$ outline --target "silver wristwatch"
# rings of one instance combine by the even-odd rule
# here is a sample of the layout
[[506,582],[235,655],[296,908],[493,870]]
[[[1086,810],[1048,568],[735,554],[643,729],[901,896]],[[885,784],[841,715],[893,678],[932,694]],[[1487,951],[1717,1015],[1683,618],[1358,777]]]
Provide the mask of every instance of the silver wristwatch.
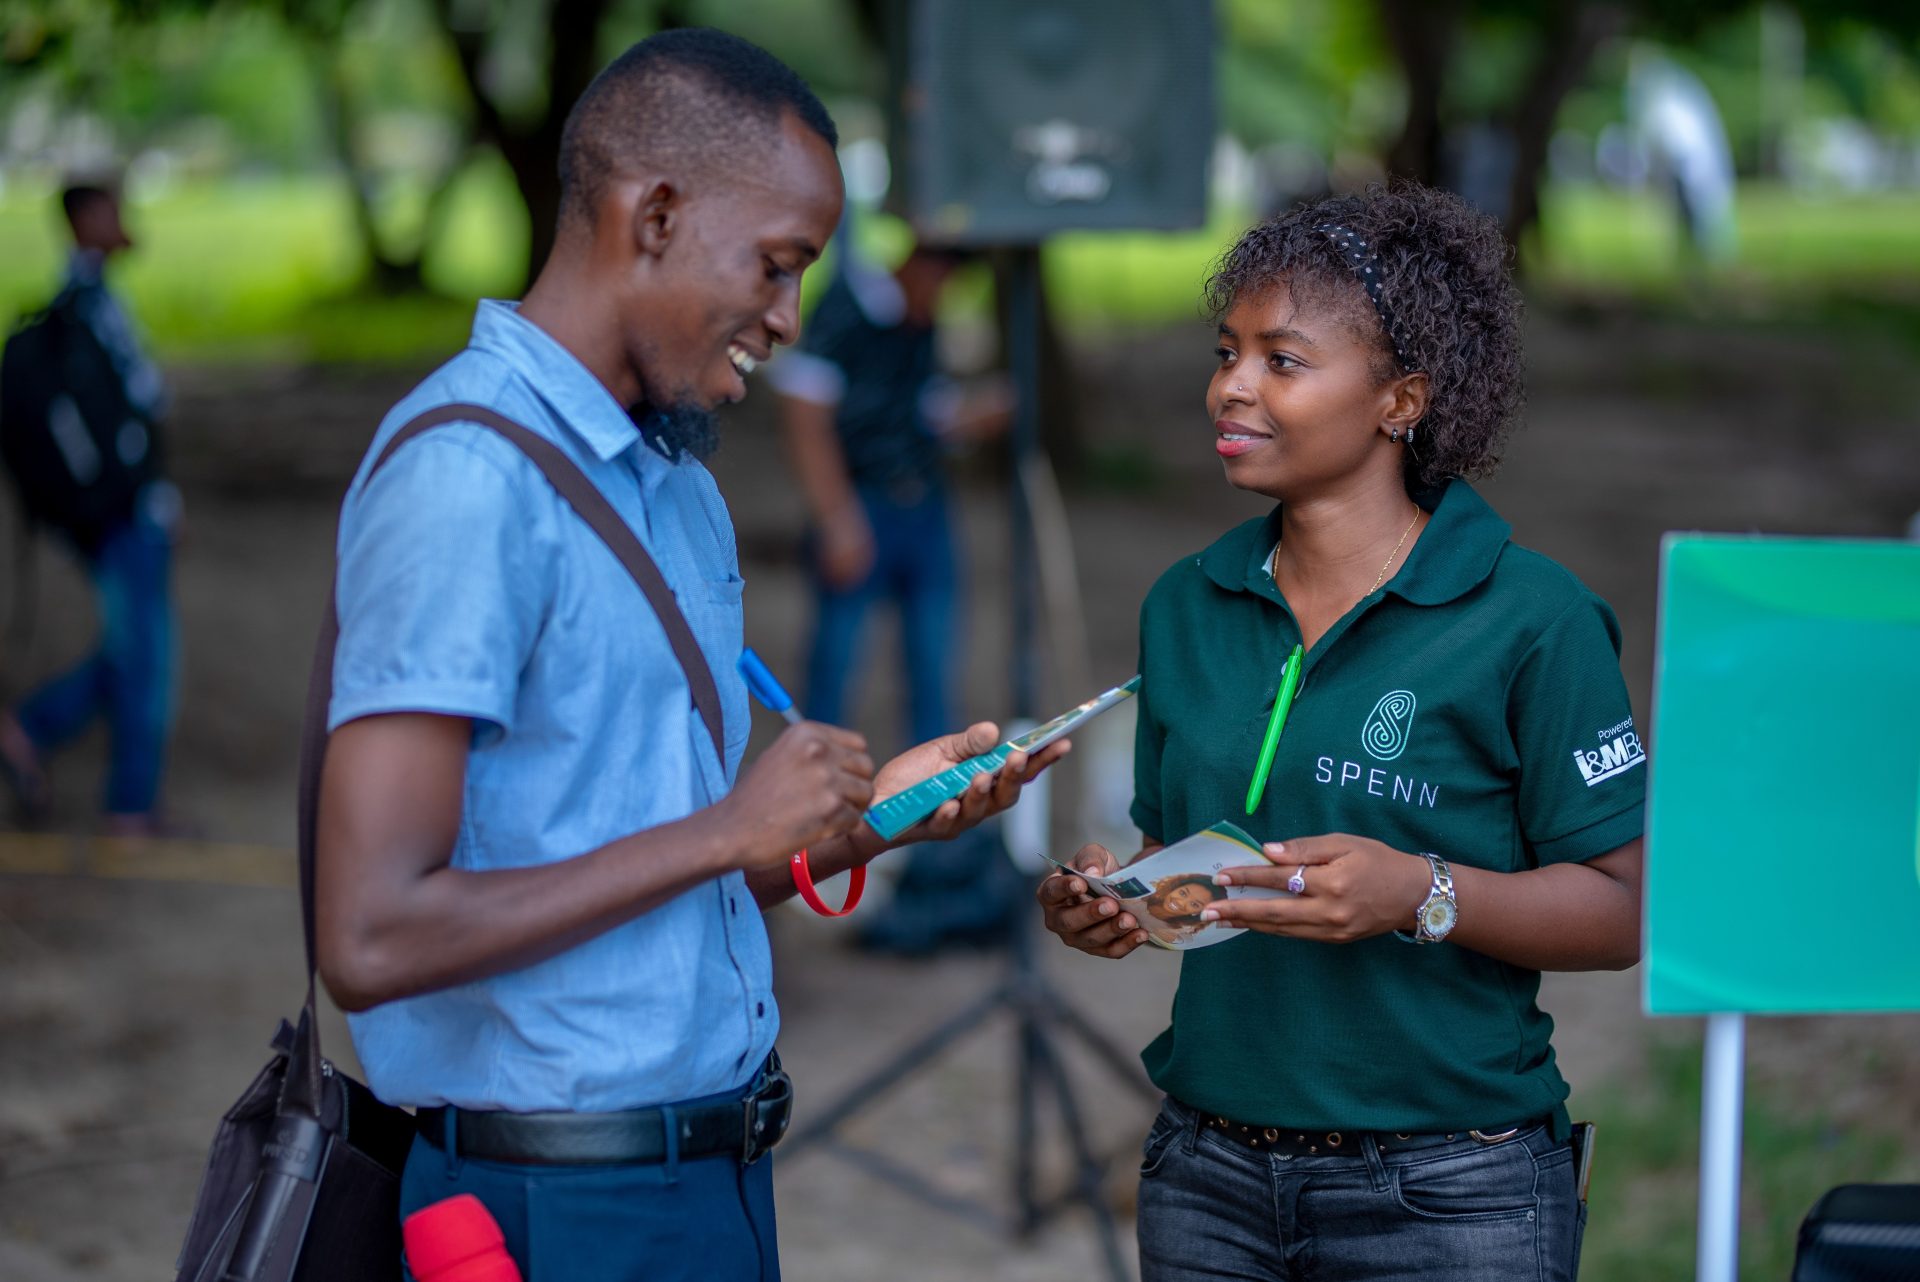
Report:
[[1458,910],[1449,866],[1443,858],[1430,852],[1419,852],[1430,865],[1431,881],[1428,894],[1416,912],[1416,928],[1414,932],[1394,931],[1397,937],[1408,942],[1421,944],[1439,942],[1445,939],[1457,922]]

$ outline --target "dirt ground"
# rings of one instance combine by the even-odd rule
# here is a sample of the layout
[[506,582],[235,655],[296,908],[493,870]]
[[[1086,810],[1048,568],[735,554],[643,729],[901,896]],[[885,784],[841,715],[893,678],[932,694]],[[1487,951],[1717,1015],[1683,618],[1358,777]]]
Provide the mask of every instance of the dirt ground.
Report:
[[[169,787],[172,806],[218,846],[129,853],[76,837],[0,836],[0,1278],[12,1282],[131,1281],[168,1275],[214,1121],[257,1066],[275,1021],[300,992],[297,904],[287,889],[296,723],[314,627],[325,597],[336,500],[379,414],[419,372],[256,368],[177,370],[176,470],[188,495],[190,529],[177,574],[184,635],[184,694]],[[1530,420],[1488,493],[1526,543],[1562,560],[1618,608],[1627,636],[1625,665],[1637,708],[1648,706],[1658,537],[1670,528],[1895,536],[1920,505],[1919,377],[1903,351],[1867,340],[1562,313],[1534,320]],[[1084,344],[1077,361],[1100,474],[1137,479],[1068,492],[1092,678],[1104,685],[1133,671],[1136,606],[1160,570],[1262,506],[1220,483],[1199,401],[1209,357],[1205,335],[1194,332]],[[777,1160],[785,1270],[790,1279],[1040,1279],[1099,1276],[1085,1216],[1070,1213],[1027,1241],[907,1197],[898,1184],[816,1149]],[[913,963],[852,952],[836,926],[783,910],[772,919],[786,1027],[782,1045],[807,1113],[998,980],[999,955],[965,952]],[[942,1193],[1008,1205],[1014,1043],[1004,1018],[936,1059],[848,1127],[847,1136],[914,1167]],[[1757,1021],[1749,1033],[1751,1089],[1815,1102],[1833,1120],[1891,1131],[1920,1152],[1920,1016]],[[716,467],[739,527],[749,591],[748,640],[787,671],[795,670],[807,623],[804,587],[793,548],[801,510],[772,442],[764,389],[731,419]],[[1577,1094],[1632,1086],[1652,1040],[1698,1036],[1691,1022],[1645,1020],[1635,973],[1549,977],[1542,1002],[1559,1020],[1558,1052]],[[1006,503],[983,467],[964,484],[964,521],[973,576],[967,712],[1006,714]],[[1158,954],[1118,966],[1043,947],[1045,970],[1102,1031],[1131,1052],[1163,1026],[1177,963]],[[35,620],[31,649],[0,680],[13,694],[86,644],[92,613],[72,568],[42,547],[27,598]],[[1070,1072],[1110,1165],[1113,1204],[1131,1206],[1133,1157],[1149,1109],[1082,1055]],[[1061,781],[1062,800],[1087,799],[1074,839],[1112,813],[1125,733],[1108,731]],[[97,740],[59,760],[61,833],[85,834],[100,785]],[[883,748],[899,740],[893,632],[881,634],[860,722]],[[1061,1147],[1050,1129],[1042,1172],[1061,1175]],[[351,1059],[337,1019],[328,1024],[330,1053]],[[1053,681],[1048,706],[1081,697]],[[16,555],[0,547],[12,601]],[[86,858],[95,875],[54,875]]]

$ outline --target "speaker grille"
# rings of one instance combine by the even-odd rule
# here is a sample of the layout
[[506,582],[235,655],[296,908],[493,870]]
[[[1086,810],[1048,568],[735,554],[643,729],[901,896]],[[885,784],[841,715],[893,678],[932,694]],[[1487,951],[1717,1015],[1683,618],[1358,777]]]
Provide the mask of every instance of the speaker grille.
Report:
[[1195,227],[1205,219],[1207,161],[1214,133],[1212,4],[1199,0],[918,0],[904,6],[905,38],[896,43],[894,144],[895,206],[926,234],[971,243],[1022,243],[1072,228]]

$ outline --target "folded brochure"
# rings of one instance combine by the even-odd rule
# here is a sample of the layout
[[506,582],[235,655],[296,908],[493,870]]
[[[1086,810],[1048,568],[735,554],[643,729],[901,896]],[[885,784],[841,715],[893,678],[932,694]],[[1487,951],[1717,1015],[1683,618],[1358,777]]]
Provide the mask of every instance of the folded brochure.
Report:
[[998,769],[1014,751],[1034,752],[1067,735],[1092,718],[1133,696],[1141,683],[1138,675],[988,752],[956,765],[874,805],[864,816],[869,825],[888,841],[932,814],[944,802],[960,794],[975,775]]
[[1116,898],[1147,932],[1150,942],[1162,948],[1182,951],[1218,944],[1246,932],[1244,928],[1200,920],[1200,913],[1215,902],[1231,899],[1292,897],[1288,891],[1261,887],[1216,885],[1212,879],[1220,870],[1270,862],[1256,839],[1230,822],[1221,822],[1102,877],[1050,861],[1087,883],[1092,893]]

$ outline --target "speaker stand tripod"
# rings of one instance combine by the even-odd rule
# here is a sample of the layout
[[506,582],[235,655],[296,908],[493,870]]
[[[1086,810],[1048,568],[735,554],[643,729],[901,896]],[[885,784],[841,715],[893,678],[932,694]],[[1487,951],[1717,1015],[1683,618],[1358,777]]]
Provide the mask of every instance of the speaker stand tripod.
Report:
[[[1106,1163],[1092,1151],[1080,1102],[1068,1074],[1061,1046],[1068,1035],[1076,1038],[1125,1084],[1150,1102],[1157,1094],[1133,1058],[1114,1045],[1070,1005],[1043,974],[1034,949],[1035,911],[1020,912],[1012,938],[1005,977],[988,993],[877,1068],[790,1135],[780,1149],[785,1158],[819,1145],[930,1206],[995,1229],[1010,1229],[1019,1237],[1029,1236],[1052,1217],[1078,1203],[1090,1212],[1108,1272],[1114,1282],[1128,1278],[1112,1213],[1101,1191]],[[1010,1221],[985,1204],[940,1190],[909,1163],[840,1141],[837,1129],[1003,1010],[1016,1019],[1016,1096],[1013,1183],[1014,1211]],[[1069,1189],[1043,1197],[1035,1180],[1039,1101],[1043,1089],[1054,1097],[1073,1162]]]

